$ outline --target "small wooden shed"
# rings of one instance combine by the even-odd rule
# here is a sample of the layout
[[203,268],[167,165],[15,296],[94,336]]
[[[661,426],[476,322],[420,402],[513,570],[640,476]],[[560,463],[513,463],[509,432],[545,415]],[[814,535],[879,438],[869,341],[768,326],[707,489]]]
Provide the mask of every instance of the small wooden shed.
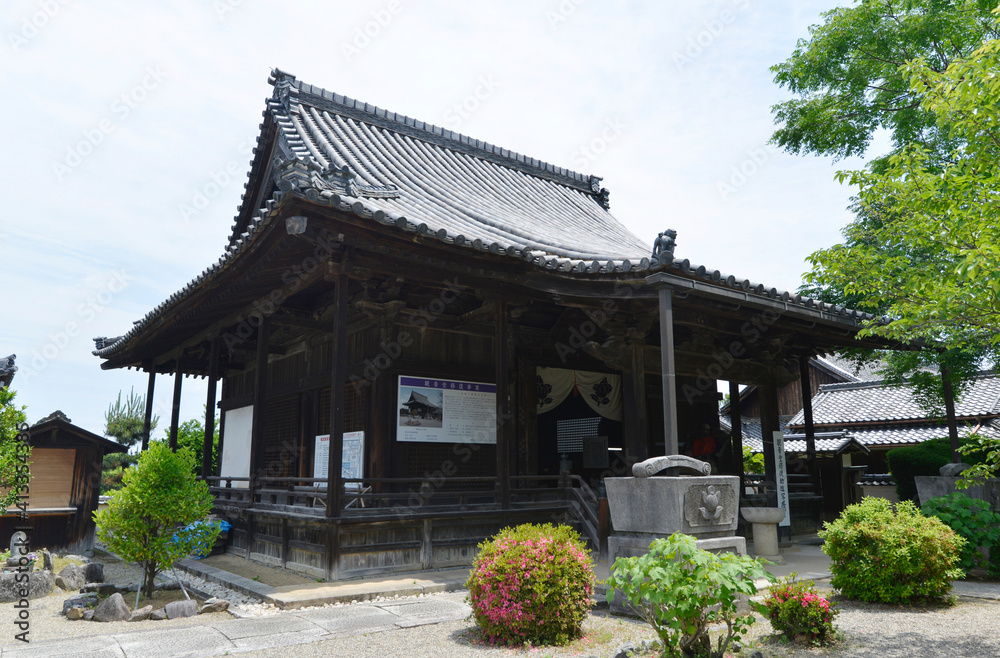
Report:
[[[109,452],[126,452],[126,447],[76,426],[59,410],[32,425],[28,431],[32,449],[28,498],[28,533],[31,547],[74,553],[83,553],[93,548],[95,531],[93,516],[98,504],[103,456]],[[11,508],[6,515],[0,518],[0,537],[8,538],[17,527],[22,528],[25,524],[18,517],[18,509]]]

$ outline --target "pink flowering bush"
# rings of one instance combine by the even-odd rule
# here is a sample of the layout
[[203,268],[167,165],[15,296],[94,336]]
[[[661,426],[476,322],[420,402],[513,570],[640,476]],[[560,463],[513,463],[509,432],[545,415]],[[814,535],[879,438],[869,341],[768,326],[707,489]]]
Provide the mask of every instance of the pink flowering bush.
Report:
[[794,572],[787,578],[780,580],[772,586],[763,604],[766,609],[766,614],[773,628],[791,639],[802,636],[817,644],[824,644],[833,639],[834,631],[833,619],[839,612],[834,604],[818,594],[812,581],[796,581]]
[[493,643],[518,645],[525,643],[562,645],[581,636],[583,621],[590,607],[595,579],[591,559],[577,532],[566,526],[524,524],[512,529],[506,527],[491,540],[483,542],[466,585],[469,590],[468,601],[472,607],[474,620],[485,637]]

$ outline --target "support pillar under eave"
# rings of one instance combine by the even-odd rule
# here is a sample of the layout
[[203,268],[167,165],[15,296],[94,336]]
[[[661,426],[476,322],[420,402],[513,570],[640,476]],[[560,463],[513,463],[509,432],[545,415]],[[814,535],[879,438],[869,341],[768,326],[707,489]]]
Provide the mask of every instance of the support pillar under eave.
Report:
[[814,493],[820,493],[819,473],[816,455],[815,434],[812,403],[812,387],[809,363],[811,359],[809,354],[805,353],[799,356],[800,384],[805,431],[806,448],[809,471]]
[[773,433],[780,430],[778,395],[777,386],[772,383],[758,386],[760,397],[760,413],[763,451],[765,466],[765,480],[767,484],[767,506],[776,508],[778,504],[777,489],[777,472]]
[[183,374],[180,359],[176,362],[171,417],[171,423],[169,435],[169,446],[172,451],[177,451],[177,443],[181,397]]
[[335,521],[328,526],[326,537],[326,560],[327,580],[333,582],[339,578],[340,534],[339,518],[341,514],[343,485],[342,480],[343,445],[345,398],[345,385],[347,377],[348,290],[349,280],[346,271],[346,264],[342,262],[337,273],[333,277],[335,289],[332,336],[332,346],[329,456],[327,470],[328,477],[326,507],[327,519]]
[[495,357],[496,372],[496,434],[497,476],[499,484],[499,498],[501,509],[505,510],[510,508],[510,460],[509,455],[511,430],[513,426],[510,402],[510,383],[509,379],[510,349],[508,338],[508,319],[506,302],[500,301],[497,306]]
[[261,468],[258,463],[263,452],[264,429],[266,402],[267,370],[270,327],[270,318],[264,315],[258,327],[254,384],[251,440],[249,462],[249,472],[251,495],[252,500]]
[[625,432],[623,444],[626,464],[630,470],[633,464],[644,461],[649,457],[649,425],[647,413],[647,393],[645,375],[645,351],[643,343],[630,344],[630,370],[624,374],[623,381],[625,422],[624,427]]
[[743,444],[742,419],[740,405],[740,391],[738,382],[729,381],[729,402],[731,433],[731,447],[733,455],[733,461],[736,472],[739,476],[741,485],[739,494],[742,498],[744,490],[742,484],[745,480],[745,475],[743,457]]
[[202,464],[202,477],[207,478],[213,475],[213,455],[215,432],[215,419],[217,384],[219,373],[219,337],[212,340],[210,349],[208,382],[206,400],[206,411],[204,429]]
[[673,320],[673,288],[665,279],[664,273],[657,273],[646,278],[646,283],[657,289],[659,305],[660,341],[663,400],[665,455],[678,455],[678,435],[674,343]]
[[145,451],[148,447],[152,428],[153,402],[155,379],[155,367],[152,363],[148,363],[147,368],[149,373],[145,403],[145,410],[141,450]]

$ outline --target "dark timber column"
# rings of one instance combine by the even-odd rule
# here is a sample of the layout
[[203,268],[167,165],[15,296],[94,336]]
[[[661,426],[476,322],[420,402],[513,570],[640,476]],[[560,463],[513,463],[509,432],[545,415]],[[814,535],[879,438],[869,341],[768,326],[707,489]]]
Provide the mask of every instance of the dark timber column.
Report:
[[675,370],[674,361],[674,345],[672,295],[672,288],[668,285],[663,285],[658,288],[659,304],[659,309],[662,377],[665,455],[678,455],[678,437]]
[[334,278],[335,287],[334,315],[332,333],[332,353],[330,415],[330,440],[328,468],[327,518],[340,517],[342,486],[341,480],[345,397],[345,383],[347,376],[347,337],[348,279],[343,262]]
[[743,463],[743,441],[739,383],[734,381],[729,381],[729,402],[731,430],[731,448],[733,452],[733,458],[736,471],[740,478],[740,484],[739,495],[742,497],[744,491],[742,483],[744,482],[745,474]]
[[810,475],[815,493],[819,494],[818,466],[816,462],[815,435],[812,404],[811,402],[812,390],[809,365],[810,359],[810,354],[803,354],[799,356],[800,381],[805,429],[807,456]]
[[254,489],[260,470],[259,462],[263,453],[262,445],[264,438],[264,419],[266,404],[267,371],[270,324],[269,317],[262,317],[258,328],[253,403],[252,429],[250,455],[250,489]]
[[153,402],[155,379],[155,367],[150,361],[146,366],[149,373],[145,404],[145,412],[143,430],[142,445],[141,447],[144,452],[148,447],[150,438],[153,409]]
[[761,425],[765,466],[765,480],[769,483],[767,491],[767,506],[777,507],[777,491],[776,464],[774,450],[774,444],[772,432],[780,430],[778,411],[777,385],[769,384],[757,386],[760,394],[760,403]]
[[630,347],[631,357],[629,372],[625,373],[623,380],[625,396],[624,400],[625,428],[624,446],[626,463],[629,467],[648,458],[649,427],[647,413],[647,396],[645,376],[645,349],[642,343],[632,343]]
[[175,367],[175,374],[172,405],[170,433],[169,436],[169,445],[171,450],[177,451],[177,437],[178,433],[182,383],[183,379],[183,373],[181,367],[181,361],[178,357]]
[[508,371],[511,356],[508,341],[507,303],[500,300],[497,304],[497,328],[495,341],[496,369],[496,405],[497,427],[496,432],[497,476],[499,481],[501,509],[508,509],[510,501],[509,461],[510,436],[513,425],[510,421],[510,385]]
[[952,461],[955,463],[961,463],[962,457],[958,451],[959,445],[955,407],[954,394],[950,373],[950,370],[946,364],[942,363],[940,368],[949,436],[952,453]]
[[204,430],[202,469],[202,478],[213,476],[212,461],[212,454],[214,445],[215,425],[216,393],[219,365],[219,340],[217,336],[212,340],[210,349],[208,381]]

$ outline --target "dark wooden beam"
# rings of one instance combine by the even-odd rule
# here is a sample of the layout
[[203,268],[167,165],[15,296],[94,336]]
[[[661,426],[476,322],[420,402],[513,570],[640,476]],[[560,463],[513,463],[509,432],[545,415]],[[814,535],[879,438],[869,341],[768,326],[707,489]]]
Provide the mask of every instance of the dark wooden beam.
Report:
[[742,499],[744,491],[743,485],[745,474],[743,462],[743,444],[742,419],[740,405],[740,391],[738,382],[729,380],[729,402],[731,433],[731,447],[736,471],[740,478],[739,494]]
[[648,420],[645,357],[644,345],[630,344],[630,367],[623,374],[624,410],[625,418],[624,433],[625,462],[629,467],[648,458],[649,454],[649,424]]
[[251,491],[255,488],[260,469],[259,462],[263,453],[264,429],[267,389],[268,346],[270,335],[270,320],[266,316],[261,319],[257,334],[256,369],[254,375],[253,411],[250,456],[250,485]]
[[811,378],[810,373],[810,354],[806,353],[799,356],[800,384],[805,430],[807,457],[811,479],[813,481],[814,491],[818,493],[820,489],[818,464],[816,462],[815,429],[813,419]]
[[333,275],[336,288],[336,296],[334,304],[332,335],[332,352],[330,413],[327,506],[327,517],[339,517],[341,509],[342,487],[341,481],[345,399],[345,385],[347,377],[347,319],[349,278],[342,266],[339,271]]
[[171,450],[177,451],[177,440],[179,424],[179,418],[181,399],[181,393],[183,377],[183,373],[180,360],[178,360],[175,367],[175,373],[172,404],[170,433],[169,436],[169,445]]
[[660,332],[660,353],[663,403],[665,454],[670,455],[678,454],[678,439],[674,339],[672,297],[673,289],[668,285],[658,285]]
[[212,475],[212,455],[214,446],[217,381],[219,376],[219,363],[220,341],[217,336],[211,343],[208,382],[206,400],[206,411],[204,429],[202,469],[202,477],[206,478]]
[[153,405],[154,389],[156,372],[151,362],[149,362],[147,392],[146,391],[144,422],[143,427],[142,444],[141,448],[144,452],[148,448],[152,426]]
[[767,494],[767,506],[776,507],[778,503],[777,492],[777,476],[776,457],[774,449],[774,441],[772,432],[780,430],[779,414],[778,391],[776,386],[772,384],[758,385],[758,393],[760,397],[760,412],[763,450],[765,465],[765,479],[768,483]]
[[496,409],[496,435],[497,475],[499,483],[501,509],[506,510],[510,508],[510,459],[509,452],[511,443],[510,438],[513,427],[511,409],[510,383],[509,378],[510,351],[508,329],[507,305],[505,301],[496,304],[495,355]]

